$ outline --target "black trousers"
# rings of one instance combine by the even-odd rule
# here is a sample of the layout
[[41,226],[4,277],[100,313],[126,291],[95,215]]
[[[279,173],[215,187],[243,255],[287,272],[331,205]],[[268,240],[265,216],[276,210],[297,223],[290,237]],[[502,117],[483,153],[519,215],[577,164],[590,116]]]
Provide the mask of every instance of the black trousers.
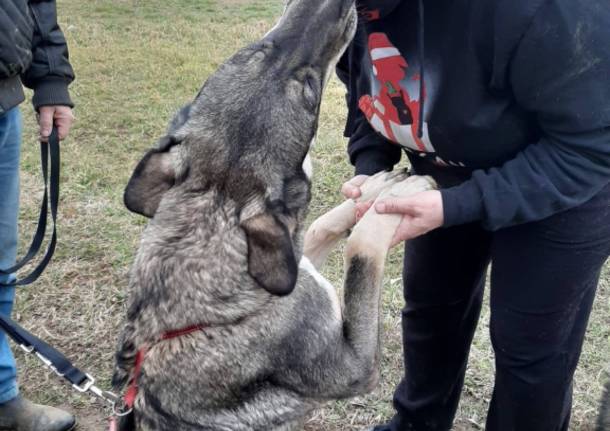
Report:
[[610,185],[588,203],[541,221],[493,232],[485,231],[477,223],[438,230],[406,243],[403,280],[406,305],[403,314],[403,339],[406,376],[396,389],[394,401],[396,414],[391,423],[393,430],[450,430],[462,389],[470,346],[480,313],[488,264],[492,262],[491,277],[491,314],[490,329],[496,364],[495,384],[486,424],[487,431],[567,431],[570,417],[573,374],[577,365],[601,269],[610,252]]

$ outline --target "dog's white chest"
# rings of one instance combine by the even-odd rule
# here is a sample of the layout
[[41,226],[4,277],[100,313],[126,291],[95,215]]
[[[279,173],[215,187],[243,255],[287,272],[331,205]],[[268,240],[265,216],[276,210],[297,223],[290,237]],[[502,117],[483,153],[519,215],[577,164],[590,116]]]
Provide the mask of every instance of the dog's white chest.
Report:
[[327,294],[333,310],[333,316],[340,322],[342,319],[341,307],[335,288],[325,277],[321,275],[307,257],[303,256],[299,264],[299,268],[301,271],[305,271],[312,276],[319,286],[322,287]]

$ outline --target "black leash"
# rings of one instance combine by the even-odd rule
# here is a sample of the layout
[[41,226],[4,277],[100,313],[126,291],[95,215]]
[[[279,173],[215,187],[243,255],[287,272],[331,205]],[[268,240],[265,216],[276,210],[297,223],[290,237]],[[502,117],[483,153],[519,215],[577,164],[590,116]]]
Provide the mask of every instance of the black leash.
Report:
[[[47,142],[40,142],[42,171],[44,186],[43,200],[41,204],[38,224],[34,237],[26,255],[12,267],[0,271],[1,275],[10,275],[27,265],[40,251],[46,232],[48,216],[49,202],[53,228],[51,238],[45,254],[41,260],[33,270],[23,278],[7,283],[0,283],[0,289],[8,287],[28,285],[36,281],[48,265],[55,251],[57,239],[56,229],[59,199],[60,161],[60,148],[57,130],[55,126]],[[82,393],[90,392],[111,405],[114,416],[121,416],[126,415],[120,397],[110,392],[102,390],[95,385],[95,378],[75,367],[67,357],[54,348],[26,330],[7,316],[0,314],[0,328],[18,345],[27,353],[37,356],[45,366],[68,381],[74,389]]]
[[95,385],[95,379],[90,375],[82,371],[78,368],[63,354],[22,327],[7,316],[0,314],[0,328],[24,351],[29,354],[35,355],[44,365],[56,374],[69,382],[75,390],[82,393],[90,392],[99,398],[110,404],[114,416],[124,416],[129,413],[125,408],[120,397],[113,393],[108,391],[104,391]]
[[[50,199],[51,215],[53,222],[53,232],[45,255],[35,268],[25,277],[6,283],[0,283],[0,289],[3,286],[22,286],[30,284],[36,281],[43,272],[49,263],[55,251],[57,239],[56,224],[59,199],[60,161],[60,156],[59,139],[57,129],[53,128],[52,132],[47,142],[40,142],[42,173],[44,184],[44,193],[40,209],[38,224],[35,234],[27,253],[23,258],[10,268],[0,269],[0,275],[9,275],[15,273],[32,261],[32,260],[39,252],[46,234],[48,214],[48,205]],[[50,182],[49,179],[49,154],[51,163],[50,176]]]
[[67,357],[55,349],[26,330],[7,316],[0,314],[0,328],[18,345],[23,349],[26,353],[36,355],[44,365],[53,371],[59,376],[65,379],[78,391],[83,393],[89,391],[109,402],[115,404],[118,400],[117,396],[108,392],[101,390],[94,385],[95,379],[88,374],[75,367]]

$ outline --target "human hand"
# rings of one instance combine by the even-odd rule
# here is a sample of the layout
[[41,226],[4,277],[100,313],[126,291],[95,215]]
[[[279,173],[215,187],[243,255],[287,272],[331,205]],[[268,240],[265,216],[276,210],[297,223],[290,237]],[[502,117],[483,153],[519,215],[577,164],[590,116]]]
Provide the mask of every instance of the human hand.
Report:
[[352,178],[343,184],[341,188],[341,192],[345,198],[350,199],[357,199],[362,195],[360,188],[369,177],[368,175],[357,175]]
[[62,140],[66,138],[74,121],[74,116],[70,107],[57,105],[58,106],[43,106],[39,108],[38,117],[40,139],[44,141],[48,140],[54,124],[57,128],[59,140]]
[[[362,193],[360,188],[369,177],[368,175],[357,175],[343,184],[341,188],[341,192],[346,198],[356,200],[361,197]],[[372,205],[372,201],[368,202],[356,202],[356,216],[358,220]]]
[[437,190],[429,190],[406,197],[402,198],[389,198],[375,204],[375,210],[379,213],[391,213],[402,214],[403,218],[392,239],[391,248],[403,241],[417,237],[437,228],[442,226],[444,221],[443,205],[441,193]]

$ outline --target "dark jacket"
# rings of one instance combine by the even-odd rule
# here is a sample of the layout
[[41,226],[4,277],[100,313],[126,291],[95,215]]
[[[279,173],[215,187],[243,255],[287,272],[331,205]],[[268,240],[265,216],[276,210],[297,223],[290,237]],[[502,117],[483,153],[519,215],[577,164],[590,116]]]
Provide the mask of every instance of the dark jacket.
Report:
[[[478,221],[491,230],[540,219],[584,203],[610,182],[610,3],[606,0],[422,0],[359,0],[360,24],[357,36],[338,66],[339,74],[348,87],[349,114],[346,135],[350,137],[348,151],[357,173],[369,174],[392,167],[406,152],[416,173],[433,175],[441,184],[446,226]],[[420,124],[421,99],[424,103],[424,122]],[[423,98],[420,87],[422,71],[424,75]],[[418,45],[423,39],[425,50]]]
[[21,83],[34,90],[33,103],[36,109],[46,105],[60,105],[73,106],[68,93],[68,85],[74,80],[74,74],[69,62],[68,51],[65,39],[57,23],[55,0],[3,0],[0,4],[0,114],[16,106],[25,99]]

